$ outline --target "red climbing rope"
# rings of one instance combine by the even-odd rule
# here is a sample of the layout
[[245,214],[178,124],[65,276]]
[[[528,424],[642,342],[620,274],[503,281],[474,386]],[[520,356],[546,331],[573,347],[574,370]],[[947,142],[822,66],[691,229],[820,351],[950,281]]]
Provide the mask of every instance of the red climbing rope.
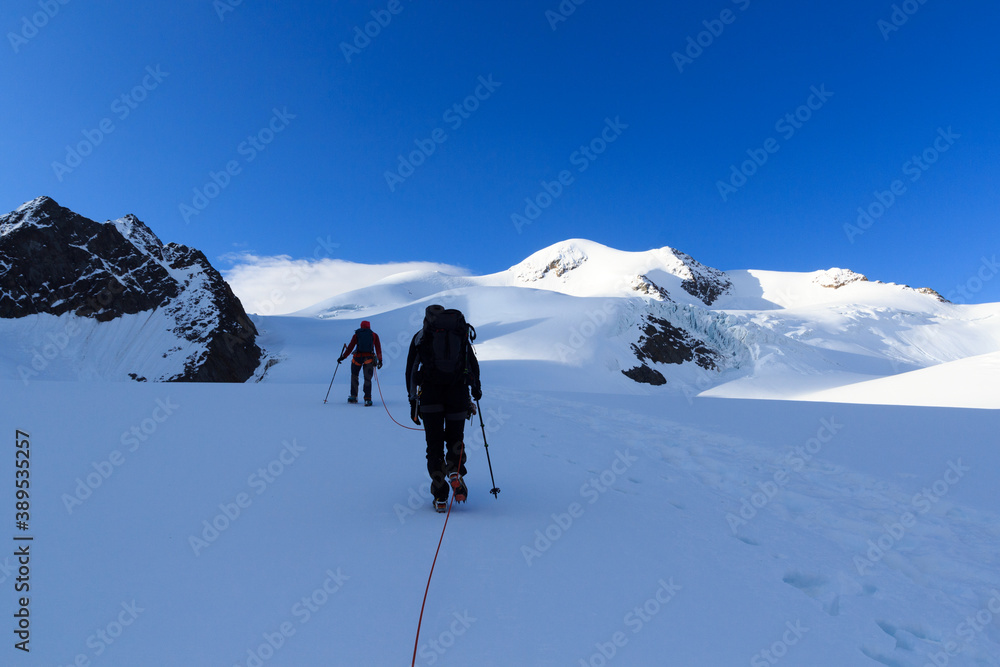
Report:
[[454,500],[454,495],[449,502],[448,510],[435,555],[433,560],[432,565],[423,597],[414,647],[413,659],[410,667],[415,665],[423,614],[430,585],[437,559],[443,539]]
[[398,425],[409,430],[421,431],[425,430],[422,428],[410,427],[399,422],[393,417],[389,411],[382,394],[380,383],[377,371],[377,368],[374,373],[381,401],[390,419]]
[[[410,667],[414,667],[418,649],[420,632],[425,605],[429,588],[438,556],[450,515],[451,510],[454,503],[454,493],[452,493],[447,512],[444,524],[432,564],[427,583],[421,607],[414,647],[413,659]],[[460,467],[464,457],[464,441],[460,450],[459,463]]]

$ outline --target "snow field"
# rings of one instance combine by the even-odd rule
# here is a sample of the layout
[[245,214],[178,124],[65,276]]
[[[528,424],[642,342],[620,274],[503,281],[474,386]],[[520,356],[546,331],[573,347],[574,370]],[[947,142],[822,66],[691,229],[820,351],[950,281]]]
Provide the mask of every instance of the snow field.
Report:
[[[527,392],[488,384],[482,404],[499,498],[492,498],[478,423],[468,424],[470,501],[453,509],[430,591],[417,664],[653,664],[924,665],[951,645],[950,664],[995,664],[1000,635],[995,620],[981,624],[1000,585],[995,558],[1000,537],[992,502],[998,454],[990,445],[998,423],[995,412],[825,404]],[[321,402],[327,383],[229,385],[35,383],[26,388],[6,382],[5,427],[30,431],[35,453],[35,567],[33,664],[72,665],[79,655],[97,664],[349,665],[406,663],[412,653],[419,605],[443,519],[430,509],[421,435],[393,425],[382,408],[345,405],[346,377],[339,376],[327,406]],[[383,368],[381,379],[390,411],[403,422],[407,408],[402,388]],[[64,500],[96,475],[103,479],[79,505]]]

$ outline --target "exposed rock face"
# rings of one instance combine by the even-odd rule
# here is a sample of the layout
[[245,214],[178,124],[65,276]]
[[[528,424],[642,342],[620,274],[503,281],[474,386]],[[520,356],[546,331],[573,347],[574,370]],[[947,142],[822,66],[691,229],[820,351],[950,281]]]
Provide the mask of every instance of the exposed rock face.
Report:
[[99,224],[58,205],[49,197],[41,197],[0,218],[0,318],[18,318],[36,314],[73,315],[107,322],[123,316],[164,309],[176,324],[170,333],[194,344],[197,351],[185,359],[183,371],[158,380],[241,382],[250,378],[260,361],[261,351],[255,341],[257,331],[226,282],[201,252],[179,244],[163,244],[146,225],[133,215]]
[[175,333],[204,344],[205,350],[199,357],[188,359],[183,375],[172,379],[188,381],[223,382],[242,382],[251,377],[260,362],[262,353],[255,341],[257,330],[230,287],[201,251],[177,244],[167,244],[164,252],[172,268],[183,273],[184,289],[195,297],[187,300],[175,299],[167,307],[178,323]]
[[628,370],[621,372],[625,375],[636,382],[648,384],[655,386],[665,385],[667,381],[661,373],[643,364]]
[[138,252],[114,225],[94,222],[62,207],[48,197],[41,197],[0,218],[0,318],[14,318],[41,313],[60,315],[68,312],[102,321],[155,308],[178,296],[180,291],[164,265],[161,246],[156,257]]
[[644,275],[637,276],[631,281],[630,286],[633,290],[639,293],[653,298],[659,301],[672,301],[667,290],[661,287]]
[[584,264],[588,258],[587,254],[579,248],[570,246],[564,249],[556,251],[555,255],[545,265],[524,267],[518,275],[518,279],[527,282],[537,281],[549,275],[560,277]]
[[939,293],[935,290],[931,288],[923,287],[925,288],[915,288],[916,292],[930,296],[931,296],[941,302],[948,303],[950,302]]
[[[832,268],[820,273],[814,280],[815,283],[828,288],[837,289],[853,283],[858,283],[869,282],[869,280],[865,275],[846,269]],[[924,295],[930,296],[942,302],[949,302],[943,296],[933,289],[929,288],[913,288],[906,285],[901,285],[900,287],[907,290],[911,290]],[[875,284],[886,284],[881,281],[875,281]]]
[[676,327],[666,320],[648,314],[638,344],[634,344],[632,348],[640,362],[650,361],[656,363],[681,364],[692,360],[702,368],[713,370],[717,368],[716,360],[718,355],[703,341]]
[[725,273],[717,269],[704,265],[685,253],[673,249],[676,257],[684,264],[687,275],[681,284],[682,288],[691,295],[699,299],[708,306],[712,305],[718,298],[732,289],[732,283]]
[[863,275],[847,269],[833,268],[823,272],[814,279],[814,282],[822,286],[834,289],[838,289],[846,285],[857,282],[868,282],[868,278]]

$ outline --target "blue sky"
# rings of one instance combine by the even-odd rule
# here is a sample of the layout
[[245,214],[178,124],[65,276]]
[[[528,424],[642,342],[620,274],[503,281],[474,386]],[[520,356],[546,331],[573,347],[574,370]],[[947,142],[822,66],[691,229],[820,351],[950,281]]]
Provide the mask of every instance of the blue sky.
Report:
[[420,260],[460,265],[477,274],[500,271],[550,243],[579,236],[629,251],[672,245],[715,267],[808,271],[839,265],[882,280],[932,287],[958,301],[1000,301],[999,253],[1000,159],[997,26],[1000,8],[994,1],[820,2],[718,0],[681,3],[574,1],[436,2],[421,0],[267,3],[256,0],[182,0],[166,3],[7,0],[0,11],[0,68],[4,89],[0,209],[7,211],[43,193],[86,216],[102,220],[134,212],[163,238],[200,248],[222,269],[230,252],[377,263]]

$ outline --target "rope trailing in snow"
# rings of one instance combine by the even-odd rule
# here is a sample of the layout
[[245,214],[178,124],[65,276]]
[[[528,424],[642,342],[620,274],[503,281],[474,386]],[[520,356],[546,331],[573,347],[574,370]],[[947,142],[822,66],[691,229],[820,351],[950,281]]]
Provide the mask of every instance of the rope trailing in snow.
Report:
[[[452,493],[445,520],[434,557],[424,593],[418,624],[414,647],[413,658],[411,663],[411,667],[415,667],[416,660],[423,615],[427,597],[436,562],[447,526],[454,500],[454,493]],[[464,458],[464,441],[460,450],[459,463],[460,468],[463,456]]]
[[378,373],[376,367],[374,373],[381,401],[390,419],[398,425],[406,429],[418,431],[422,431],[425,429],[421,428],[411,427],[400,423],[391,415],[385,402],[381,389]]
[[[454,503],[454,494],[453,492],[449,503],[444,524],[435,553],[425,589],[421,607],[415,641],[411,667],[415,666],[424,611],[431,581],[450,516],[451,509]],[[398,425],[409,430],[422,431],[425,429],[407,426],[399,422],[392,416],[387,407],[382,392],[377,370],[376,368],[374,373],[381,401],[390,419]],[[461,448],[459,458],[460,466],[464,453],[464,441]]]
[[450,515],[451,508],[454,501],[454,495],[449,503],[448,510],[442,531],[432,564],[425,591],[423,598],[418,624],[411,667],[415,666],[415,662],[418,648],[420,632],[424,610],[431,580],[438,555]]

